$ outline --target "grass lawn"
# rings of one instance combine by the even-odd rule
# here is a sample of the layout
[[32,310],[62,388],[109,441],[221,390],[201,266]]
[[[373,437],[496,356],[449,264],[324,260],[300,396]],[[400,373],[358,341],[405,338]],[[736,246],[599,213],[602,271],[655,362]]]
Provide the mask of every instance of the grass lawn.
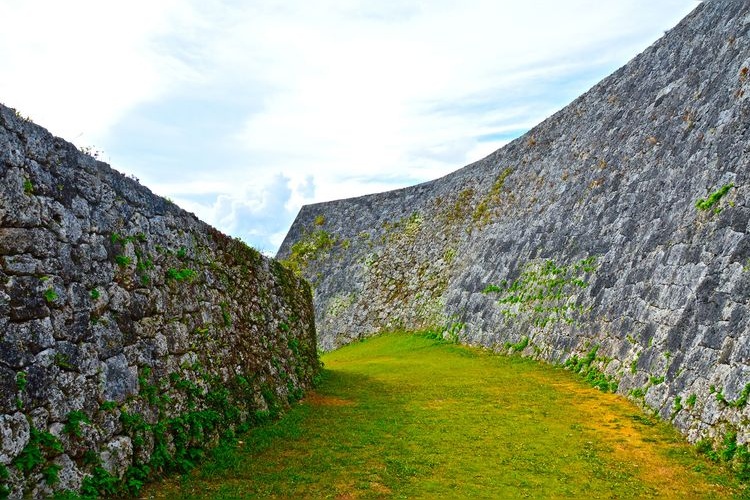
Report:
[[623,397],[599,392],[571,372],[523,358],[497,355],[412,334],[385,334],[323,355],[326,368],[322,384],[279,421],[254,429],[234,444],[217,449],[213,459],[191,474],[147,486],[141,496],[160,498],[473,498],[729,498],[744,495],[735,481],[724,470],[697,454],[669,425],[651,420]]

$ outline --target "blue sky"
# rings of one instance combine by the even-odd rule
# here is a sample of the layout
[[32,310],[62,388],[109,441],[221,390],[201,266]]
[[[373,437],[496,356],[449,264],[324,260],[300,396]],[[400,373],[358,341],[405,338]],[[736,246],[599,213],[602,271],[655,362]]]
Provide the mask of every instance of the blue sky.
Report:
[[696,0],[570,0],[563,2],[551,0],[318,0],[296,1],[244,0],[133,0],[126,2],[31,0],[1,0],[0,5],[0,101],[77,145],[102,151],[101,158],[220,229],[266,252],[274,253],[301,205],[397,188],[439,177],[485,156],[549,116],[650,45],[699,4]]

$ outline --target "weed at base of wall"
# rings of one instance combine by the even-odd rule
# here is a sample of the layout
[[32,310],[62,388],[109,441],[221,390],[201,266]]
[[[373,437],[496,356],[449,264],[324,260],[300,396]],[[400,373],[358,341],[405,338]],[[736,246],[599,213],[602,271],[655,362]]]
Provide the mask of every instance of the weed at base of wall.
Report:
[[723,463],[735,474],[741,482],[750,482],[750,444],[740,445],[737,441],[737,430],[730,430],[724,436],[720,444],[716,444],[709,439],[705,439],[701,440],[696,443],[696,448],[698,452],[705,455],[714,462]]
[[530,340],[528,336],[522,336],[520,340],[516,343],[506,342],[504,345],[505,349],[509,350],[514,353],[522,352],[529,344]]
[[604,392],[616,392],[618,388],[618,382],[614,377],[604,373],[592,364],[596,361],[604,361],[596,356],[599,346],[597,345],[592,348],[582,359],[576,355],[572,356],[565,362],[563,366],[568,369],[583,376],[584,380],[593,386]]
[[[202,380],[210,384],[209,389],[203,389],[198,384],[175,373],[170,375],[168,388],[150,383],[151,371],[147,368],[140,373],[140,396],[119,407],[120,419],[125,434],[131,438],[135,457],[145,447],[152,447],[148,462],[134,461],[121,478],[112,475],[103,467],[98,453],[94,452],[88,459],[90,470],[78,494],[68,491],[58,493],[55,498],[96,498],[100,496],[124,495],[135,496],[146,482],[154,477],[173,472],[184,473],[190,471],[205,458],[207,449],[219,446],[230,446],[235,443],[237,434],[245,432],[252,427],[276,418],[280,415],[285,405],[270,387],[264,384],[260,389],[268,409],[247,410],[247,402],[253,401],[254,385],[243,377],[238,377],[229,385],[234,388],[232,392],[221,382],[203,373]],[[31,470],[39,469],[45,456],[38,439],[28,445],[29,451],[20,457],[21,467]],[[170,391],[183,394],[190,410],[179,415],[170,417],[165,415],[165,408],[172,400],[164,395]],[[150,424],[144,414],[128,411],[129,407],[136,408],[142,406],[138,401],[155,407],[159,418]],[[87,420],[83,414],[74,414],[69,420],[65,431],[75,435],[80,423]],[[117,409],[108,404],[106,412]],[[294,394],[298,400],[303,394]],[[63,451],[61,447],[53,450]]]

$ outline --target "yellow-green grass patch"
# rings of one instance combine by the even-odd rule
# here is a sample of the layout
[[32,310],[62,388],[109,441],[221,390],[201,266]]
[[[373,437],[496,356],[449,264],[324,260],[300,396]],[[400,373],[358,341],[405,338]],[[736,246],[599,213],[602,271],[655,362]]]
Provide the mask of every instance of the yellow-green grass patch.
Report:
[[670,425],[653,420],[622,396],[600,393],[569,371],[516,356],[508,357],[411,334],[393,333],[355,343],[323,356],[326,367],[322,384],[279,421],[257,428],[240,438],[236,446],[224,446],[197,472],[147,487],[143,494],[159,498],[550,498],[726,498],[743,494],[742,486],[718,466],[698,455]]

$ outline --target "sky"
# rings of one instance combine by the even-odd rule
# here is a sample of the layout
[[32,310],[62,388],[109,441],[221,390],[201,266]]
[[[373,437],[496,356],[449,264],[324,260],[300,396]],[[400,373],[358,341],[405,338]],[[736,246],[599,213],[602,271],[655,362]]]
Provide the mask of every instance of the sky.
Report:
[[273,255],[302,205],[399,188],[437,178],[490,154],[561,108],[656,41],[699,4],[696,0],[383,0],[132,0],[125,2],[94,0],[0,0],[0,101],[79,147],[92,149],[103,160],[223,231]]

